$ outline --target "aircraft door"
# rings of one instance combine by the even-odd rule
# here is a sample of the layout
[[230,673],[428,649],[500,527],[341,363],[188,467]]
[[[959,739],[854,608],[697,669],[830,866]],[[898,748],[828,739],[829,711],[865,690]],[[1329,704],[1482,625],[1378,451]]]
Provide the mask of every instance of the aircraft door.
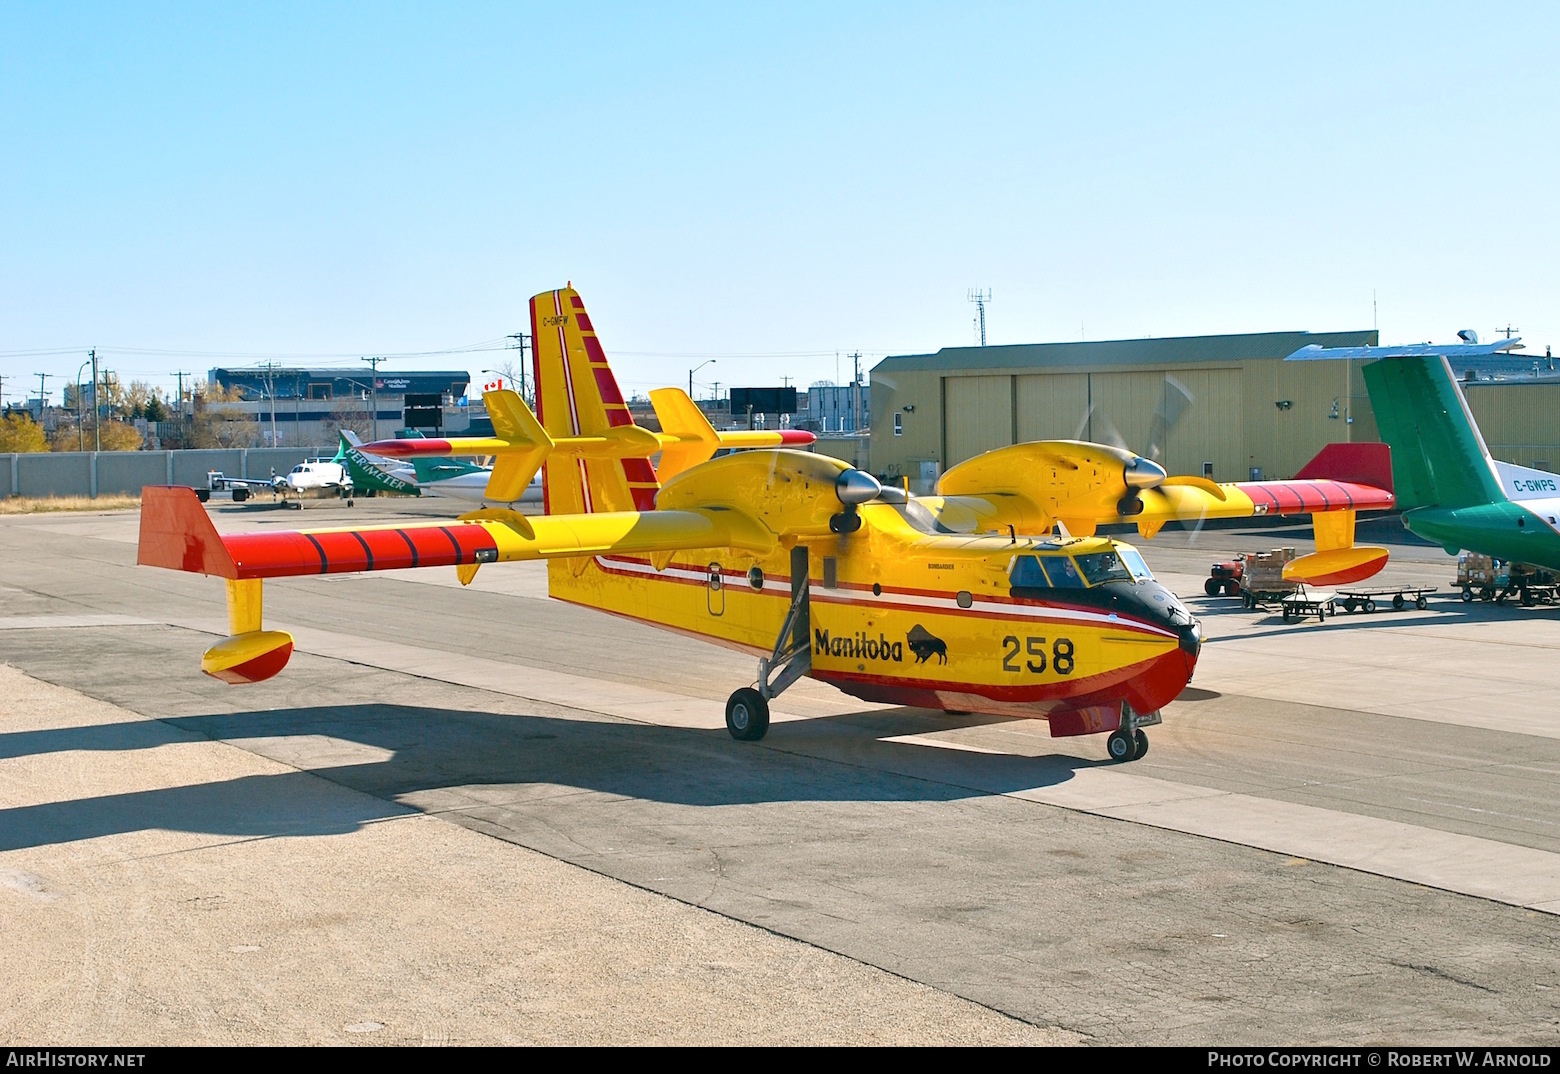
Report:
[[713,616],[722,616],[725,609],[725,595],[723,579],[719,563],[711,562],[708,567],[707,582],[707,606],[709,613]]

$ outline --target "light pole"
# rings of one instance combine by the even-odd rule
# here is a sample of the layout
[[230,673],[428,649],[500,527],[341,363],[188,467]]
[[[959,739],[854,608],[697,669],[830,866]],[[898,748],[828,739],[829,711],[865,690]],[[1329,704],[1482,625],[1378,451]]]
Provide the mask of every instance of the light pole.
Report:
[[371,396],[373,439],[377,442],[377,368],[379,363],[388,360],[383,357],[363,357],[362,360],[370,364],[372,370],[370,389]]
[[78,451],[84,451],[84,433],[82,403],[81,373],[85,370],[86,366],[92,362],[93,358],[89,356],[78,369],[76,384],[78,390],[77,401],[78,433]]
[[693,375],[698,370],[709,364],[713,364],[718,360],[714,359],[709,359],[699,365],[692,368],[689,372],[689,380],[688,393],[691,400],[693,397]]

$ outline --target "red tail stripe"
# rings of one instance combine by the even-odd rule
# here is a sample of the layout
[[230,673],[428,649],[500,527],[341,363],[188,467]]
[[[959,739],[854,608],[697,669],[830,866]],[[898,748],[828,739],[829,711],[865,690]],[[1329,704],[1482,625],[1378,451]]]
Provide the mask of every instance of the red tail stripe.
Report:
[[400,458],[424,456],[447,456],[454,453],[453,446],[448,439],[432,438],[410,438],[374,441],[363,445],[361,450],[369,454]]
[[640,458],[623,459],[625,475],[631,483],[636,482],[655,483],[657,479],[653,468],[648,459]]

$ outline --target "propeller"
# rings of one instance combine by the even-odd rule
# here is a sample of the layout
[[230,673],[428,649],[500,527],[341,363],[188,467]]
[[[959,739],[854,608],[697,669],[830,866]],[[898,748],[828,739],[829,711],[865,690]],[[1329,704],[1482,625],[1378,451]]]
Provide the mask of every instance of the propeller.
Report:
[[1189,389],[1175,377],[1166,374],[1162,383],[1161,398],[1155,410],[1149,438],[1149,457],[1157,462],[1162,460],[1168,441],[1169,434],[1195,400]]
[[858,507],[878,497],[882,491],[882,486],[873,476],[861,470],[852,468],[841,472],[835,484],[836,495],[845,509],[829,518],[831,531],[842,536],[856,532],[862,525]]

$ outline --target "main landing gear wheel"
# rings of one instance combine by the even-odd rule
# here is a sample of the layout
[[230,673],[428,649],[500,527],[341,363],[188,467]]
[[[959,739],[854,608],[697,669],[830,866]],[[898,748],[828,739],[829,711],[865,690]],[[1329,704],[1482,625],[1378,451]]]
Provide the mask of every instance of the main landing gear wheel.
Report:
[[726,722],[729,733],[736,739],[742,741],[757,741],[763,738],[767,732],[770,718],[768,703],[756,689],[742,688],[735,691],[728,700],[726,708]]
[[1138,754],[1138,747],[1135,736],[1119,729],[1110,735],[1107,741],[1107,751],[1113,761],[1123,762],[1135,759]]
[[1148,751],[1149,747],[1149,741],[1145,732],[1141,729],[1135,729],[1134,736],[1135,752],[1132,759],[1138,760],[1144,757]]

